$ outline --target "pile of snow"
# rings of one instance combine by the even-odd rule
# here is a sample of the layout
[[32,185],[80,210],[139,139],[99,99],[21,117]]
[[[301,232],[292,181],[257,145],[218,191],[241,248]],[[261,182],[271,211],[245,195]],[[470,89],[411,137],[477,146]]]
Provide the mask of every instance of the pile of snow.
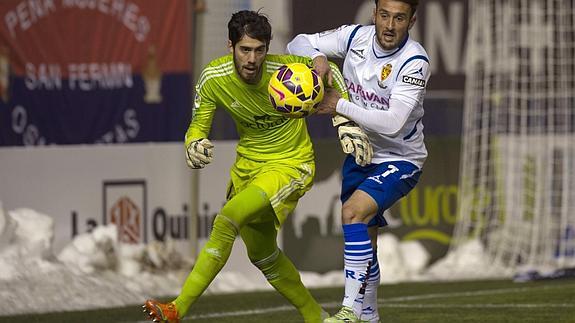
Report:
[[395,235],[389,234],[381,234],[378,238],[378,258],[381,268],[381,280],[382,284],[395,283],[409,281],[418,281],[425,280],[424,271],[431,257],[425,248],[417,241],[407,241],[401,242]]
[[[97,227],[90,233],[78,235],[56,255],[52,251],[53,229],[53,218],[30,209],[17,209],[5,213],[0,203],[0,300],[0,314],[8,315],[91,309],[141,304],[149,297],[170,296],[177,295],[193,264],[192,260],[183,258],[169,242],[163,243],[156,242],[145,245],[129,245],[118,242],[116,229],[114,225]],[[452,255],[427,271],[430,256],[422,245],[415,241],[400,242],[393,234],[382,234],[378,241],[378,256],[380,260],[383,284],[421,280],[453,278],[452,269],[461,267],[464,262],[477,269],[483,266],[479,254],[476,260],[472,256],[479,253],[475,244],[464,248],[461,253],[468,256]],[[222,293],[273,289],[264,279],[256,280],[240,272],[222,271],[207,289],[206,293]],[[321,275],[311,272],[302,272],[302,282],[309,288],[343,286],[344,278],[341,269]]]
[[430,280],[459,280],[482,279],[510,278],[514,272],[509,268],[504,267],[491,262],[484,249],[483,245],[479,239],[472,239],[460,245],[427,269],[426,274]]
[[[53,218],[29,209],[18,209],[5,213],[0,204],[0,300],[0,311],[3,315],[78,310],[139,304],[152,295],[176,295],[191,265],[180,259],[178,268],[173,268],[173,263],[154,254],[155,245],[145,246],[135,246],[118,243],[115,226],[105,226],[96,228],[93,232],[78,236],[57,255],[52,252],[53,228]],[[168,252],[162,255],[172,255]]]
[[[0,203],[0,300],[0,312],[2,316],[29,313],[38,313],[112,307],[141,304],[149,297],[173,296],[178,294],[193,264],[192,260],[183,258],[169,241],[164,243],[154,242],[147,245],[124,244],[117,240],[117,231],[114,225],[96,227],[92,232],[78,235],[56,255],[52,250],[53,230],[54,223],[52,218],[33,210],[24,208],[5,212]],[[254,280],[242,273],[234,272],[221,272],[206,290],[206,294],[273,289],[263,279]]]

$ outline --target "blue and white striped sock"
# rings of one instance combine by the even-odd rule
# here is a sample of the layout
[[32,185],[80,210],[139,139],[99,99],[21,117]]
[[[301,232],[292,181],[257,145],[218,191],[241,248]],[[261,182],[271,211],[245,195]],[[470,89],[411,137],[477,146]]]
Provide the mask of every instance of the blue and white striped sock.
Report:
[[353,224],[343,224],[343,229],[345,245],[344,250],[345,295],[342,304],[353,309],[357,316],[360,317],[362,312],[365,287],[364,283],[369,265],[373,258],[373,251],[367,229],[367,225],[363,223],[355,223]]
[[373,258],[372,264],[368,281],[366,288],[364,299],[361,319],[370,322],[378,322],[379,320],[378,308],[377,295],[378,288],[380,284],[380,270],[376,253],[374,253]]

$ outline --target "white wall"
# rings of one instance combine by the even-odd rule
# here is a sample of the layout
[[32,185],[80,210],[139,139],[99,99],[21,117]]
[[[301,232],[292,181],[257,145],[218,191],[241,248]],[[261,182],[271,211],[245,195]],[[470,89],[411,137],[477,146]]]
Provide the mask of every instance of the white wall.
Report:
[[[174,239],[178,248],[188,254],[191,252],[190,243],[195,232],[186,228],[185,224],[191,225],[190,216],[194,210],[189,203],[192,197],[192,182],[195,172],[188,169],[184,162],[184,151],[181,143],[168,144],[143,144],[84,146],[56,146],[25,148],[0,148],[0,198],[6,210],[21,208],[31,208],[55,218],[55,234],[54,249],[59,250],[71,239],[74,233],[84,233],[94,224],[110,223],[113,210],[124,217],[126,232],[135,236],[138,242],[151,241],[155,239],[154,235]],[[163,220],[173,222],[173,229],[169,230]],[[127,203],[122,204],[116,203],[123,198]],[[123,204],[123,209],[113,208]]]
[[[145,231],[148,243],[155,239],[154,233],[166,233],[166,237],[174,239],[179,250],[187,255],[194,255],[205,242],[213,219],[224,203],[230,168],[235,159],[236,141],[215,141],[214,161],[202,170],[191,170],[186,167],[183,145],[179,143],[75,146],[59,146],[16,148],[0,148],[0,200],[7,211],[19,208],[30,208],[53,217],[55,221],[55,232],[54,251],[58,252],[72,237],[72,233],[84,233],[92,223],[110,222],[112,207],[125,196],[136,205],[136,209],[125,208],[121,213],[128,216],[127,228],[135,227],[140,229],[142,243]],[[300,202],[291,223],[286,223],[286,230],[293,230],[300,239],[303,227],[309,219],[316,218],[320,225],[320,235],[332,235],[336,233],[327,231],[330,203],[339,193],[339,174],[335,173],[324,181],[316,183]],[[264,283],[262,275],[248,261],[244,245],[239,239],[224,271],[238,271]],[[174,225],[175,235],[164,229],[162,212]],[[185,224],[193,227],[183,234]],[[195,233],[199,231],[199,240],[195,239]],[[136,219],[144,221],[137,226]],[[145,201],[142,193],[145,185]],[[335,228],[340,229],[336,222]]]
[[[188,256],[195,256],[200,247],[205,243],[205,236],[196,241],[196,214],[199,205],[208,207],[211,216],[219,211],[224,202],[230,167],[235,159],[235,141],[215,142],[215,161],[202,170],[190,170],[186,165],[182,143],[109,145],[95,146],[59,146],[16,148],[0,148],[0,199],[6,211],[21,208],[30,208],[55,218],[54,250],[56,254],[73,238],[73,232],[82,233],[89,229],[90,223],[102,224],[105,216],[110,223],[111,209],[124,196],[136,205],[135,210],[125,209],[122,213],[129,216],[128,228],[138,220],[142,220],[139,226],[141,235],[139,243],[143,241],[145,231],[148,243],[155,239],[154,232],[166,232],[167,237],[174,240],[179,251]],[[262,285],[266,284],[264,279],[247,258],[244,245],[239,239],[224,271],[240,272]],[[162,210],[173,223],[176,234],[173,238],[170,230],[164,231],[158,210]],[[184,238],[184,222],[190,226]],[[145,199],[141,196],[145,185]],[[76,223],[72,218],[76,212]],[[202,211],[200,217],[206,212]]]

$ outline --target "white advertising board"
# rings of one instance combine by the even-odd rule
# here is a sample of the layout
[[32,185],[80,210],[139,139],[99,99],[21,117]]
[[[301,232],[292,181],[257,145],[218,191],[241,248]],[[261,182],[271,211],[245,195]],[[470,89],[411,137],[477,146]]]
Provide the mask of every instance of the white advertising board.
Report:
[[[186,165],[182,143],[156,144],[138,144],[87,146],[63,146],[0,148],[0,200],[5,211],[21,208],[30,208],[55,218],[55,232],[54,249],[56,253],[75,236],[103,223],[121,223],[120,237],[123,241],[146,242],[172,238],[178,250],[187,256],[195,256],[208,237],[214,217],[224,204],[229,175],[229,170],[235,159],[237,141],[214,141],[214,161],[201,170],[190,170]],[[319,232],[313,232],[313,237],[336,234],[328,229],[339,230],[338,219],[333,214],[339,214],[331,205],[339,190],[339,177],[336,172],[321,180],[317,180],[314,188],[304,196],[295,212],[279,234],[278,246],[283,247],[284,231],[289,232],[290,239],[306,241],[309,237],[302,232],[308,223],[319,223]],[[249,262],[244,244],[238,239],[224,271],[241,273],[260,286],[267,285],[261,273]]]
[[119,224],[119,239],[127,242],[144,243],[156,240],[173,239],[177,249],[187,255],[196,254],[189,243],[194,242],[195,233],[191,229],[191,215],[195,212],[190,203],[192,196],[192,181],[197,172],[186,168],[183,145],[179,143],[162,144],[139,144],[88,146],[62,146],[0,148],[0,196],[4,209],[30,208],[55,218],[54,252],[58,251],[77,234],[85,232],[97,225],[113,223]]

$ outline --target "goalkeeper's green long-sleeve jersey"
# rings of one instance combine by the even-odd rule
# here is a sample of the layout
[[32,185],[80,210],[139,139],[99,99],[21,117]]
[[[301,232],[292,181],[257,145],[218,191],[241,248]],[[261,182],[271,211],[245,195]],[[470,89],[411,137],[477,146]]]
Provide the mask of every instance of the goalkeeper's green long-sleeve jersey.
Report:
[[[190,142],[202,138],[208,138],[214,114],[217,107],[225,108],[234,121],[240,138],[237,148],[237,153],[243,157],[257,161],[265,161],[281,159],[295,159],[303,161],[310,161],[314,159],[312,144],[306,127],[305,118],[294,119],[286,117],[272,107],[267,89],[269,80],[276,69],[287,63],[299,62],[312,66],[309,58],[291,55],[267,55],[262,67],[262,78],[257,84],[249,84],[244,82],[237,73],[234,65],[233,56],[230,54],[214,60],[203,70],[195,88],[196,93],[191,122],[186,134],[185,140],[186,148]],[[342,93],[342,97],[347,98],[347,93],[343,78],[336,66],[332,65],[334,76],[334,86]]]

